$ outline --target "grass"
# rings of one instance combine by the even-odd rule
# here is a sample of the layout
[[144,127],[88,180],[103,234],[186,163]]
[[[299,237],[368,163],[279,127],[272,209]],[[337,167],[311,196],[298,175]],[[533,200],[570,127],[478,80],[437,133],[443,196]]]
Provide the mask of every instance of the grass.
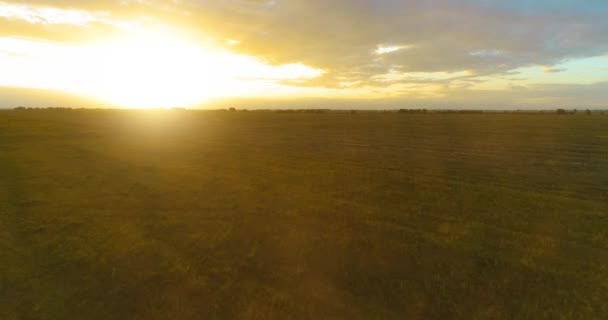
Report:
[[608,115],[459,114],[210,112],[62,111],[0,111],[0,319],[494,319],[600,319],[608,315]]

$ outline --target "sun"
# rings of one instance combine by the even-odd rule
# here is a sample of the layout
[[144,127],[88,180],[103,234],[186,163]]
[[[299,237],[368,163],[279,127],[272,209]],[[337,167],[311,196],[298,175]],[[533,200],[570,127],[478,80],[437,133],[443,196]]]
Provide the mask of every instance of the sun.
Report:
[[209,99],[226,92],[231,86],[229,77],[224,77],[219,67],[226,64],[218,53],[198,47],[179,37],[161,33],[141,33],[127,37],[96,44],[86,47],[83,59],[95,63],[85,67],[88,72],[81,74],[80,80],[69,86],[71,90],[77,91],[121,107],[134,108],[151,108],[181,106],[188,106]]
[[0,54],[0,85],[56,90],[93,98],[109,106],[125,108],[199,107],[203,103],[215,98],[252,97],[272,97],[291,96],[295,93],[305,95],[307,91],[286,86],[281,82],[314,78],[325,72],[296,62],[282,65],[273,65],[258,57],[241,54],[230,48],[236,41],[202,40],[198,37],[187,37],[188,33],[168,28],[128,30],[115,38],[93,39],[84,43],[63,43],[25,39],[0,38],[0,46],[13,53],[9,56]]

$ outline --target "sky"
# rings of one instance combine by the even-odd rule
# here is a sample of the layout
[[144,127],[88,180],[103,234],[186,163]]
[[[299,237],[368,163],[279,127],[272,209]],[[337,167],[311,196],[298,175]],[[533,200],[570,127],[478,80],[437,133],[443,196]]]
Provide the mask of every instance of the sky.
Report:
[[107,106],[133,108],[171,107],[199,107],[225,105],[248,107],[383,108],[471,108],[504,109],[608,108],[608,18],[608,0],[515,0],[501,1],[479,0],[222,0],[36,0],[0,1],[0,108],[62,106]]

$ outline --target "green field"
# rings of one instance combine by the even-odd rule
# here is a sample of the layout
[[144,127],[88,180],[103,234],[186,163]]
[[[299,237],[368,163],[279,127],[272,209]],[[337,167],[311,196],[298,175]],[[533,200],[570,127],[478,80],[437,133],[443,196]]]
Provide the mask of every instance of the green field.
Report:
[[0,111],[0,319],[587,319],[608,318],[608,115],[502,114],[297,113],[196,111],[28,111]]

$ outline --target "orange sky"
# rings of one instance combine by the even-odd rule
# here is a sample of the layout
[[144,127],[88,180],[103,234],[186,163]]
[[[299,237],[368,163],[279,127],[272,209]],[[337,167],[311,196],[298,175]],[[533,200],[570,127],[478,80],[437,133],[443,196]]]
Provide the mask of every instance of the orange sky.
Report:
[[[603,14],[608,13],[608,3],[600,1],[529,1],[525,2],[468,0],[457,2],[444,0],[418,1],[383,0],[379,1],[237,0],[109,1],[42,0],[38,1],[0,1],[0,88],[0,107],[13,107],[17,105],[47,106],[51,102],[43,92],[79,96],[107,106],[138,108],[183,106],[204,107],[220,100],[255,106],[268,104],[300,107],[307,104],[327,108],[404,107],[507,108],[608,107],[608,33],[597,31],[608,29]],[[41,89],[48,91],[15,90],[10,88]]]

